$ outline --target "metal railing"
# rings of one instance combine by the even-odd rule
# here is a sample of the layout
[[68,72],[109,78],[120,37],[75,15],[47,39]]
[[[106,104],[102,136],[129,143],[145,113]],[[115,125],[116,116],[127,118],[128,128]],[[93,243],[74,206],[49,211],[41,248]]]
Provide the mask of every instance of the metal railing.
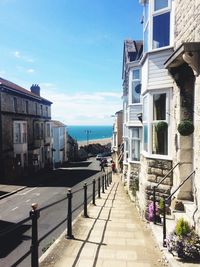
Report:
[[[9,234],[20,227],[25,223],[31,221],[31,245],[29,250],[19,259],[11,266],[17,266],[26,258],[31,254],[31,267],[39,267],[39,246],[40,242],[46,238],[50,234],[58,228],[62,224],[67,221],[67,228],[66,239],[70,239],[74,238],[72,230],[72,216],[74,212],[83,207],[83,214],[86,219],[88,216],[87,208],[89,201],[92,197],[92,204],[95,205],[95,200],[96,196],[101,199],[101,188],[103,194],[109,186],[112,182],[112,172],[107,172],[103,174],[103,175],[93,179],[91,183],[84,183],[83,187],[75,191],[71,189],[68,190],[67,196],[61,199],[43,207],[39,209],[37,203],[33,203],[31,206],[32,208],[30,212],[28,217],[22,220],[13,226],[9,227],[2,231],[0,231],[0,238],[5,237],[5,235]],[[65,200],[67,200],[68,205],[67,214],[66,218],[59,223],[59,224],[55,226],[47,233],[39,239],[38,236],[38,220],[42,211],[47,209]],[[84,197],[83,202],[72,210],[72,200],[74,195],[81,191],[85,192],[83,193]],[[92,195],[89,196],[87,190],[88,186],[92,186]],[[97,183],[97,188],[95,187]]]
[[153,220],[155,225],[156,223],[156,190],[160,184],[162,184],[165,179],[170,175],[168,174],[171,174],[174,169],[181,163],[179,161],[175,166],[170,169],[169,171],[161,180],[157,185],[153,187]]
[[164,203],[163,208],[163,247],[166,247],[166,203],[170,202],[168,201],[171,200],[172,196],[181,188],[184,183],[185,185],[185,183],[195,172],[195,170],[193,170],[181,183],[171,194],[172,195],[168,196],[165,200],[165,197],[163,197],[164,202],[163,205]]

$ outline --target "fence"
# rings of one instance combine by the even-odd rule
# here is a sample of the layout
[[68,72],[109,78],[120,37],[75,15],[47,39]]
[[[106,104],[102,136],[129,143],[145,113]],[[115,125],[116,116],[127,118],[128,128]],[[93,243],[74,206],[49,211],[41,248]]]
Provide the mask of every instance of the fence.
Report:
[[[95,205],[96,195],[99,199],[101,197],[101,193],[104,193],[112,182],[112,172],[108,172],[96,178],[94,178],[91,183],[84,183],[83,187],[79,189],[74,191],[71,189],[68,190],[67,196],[61,199],[43,207],[38,210],[38,204],[34,203],[30,206],[32,207],[28,217],[22,220],[13,226],[8,227],[4,230],[0,232],[0,237],[1,239],[5,237],[9,234],[18,229],[25,223],[30,222],[31,224],[31,245],[29,250],[21,257],[14,263],[13,262],[12,266],[17,266],[22,262],[31,254],[31,267],[39,267],[39,244],[49,235],[57,229],[64,223],[67,222],[67,229],[66,238],[70,239],[74,238],[72,228],[72,220],[73,222],[72,216],[75,212],[83,207],[83,213],[84,217],[88,218],[88,213],[87,209],[88,203],[92,201],[92,204]],[[40,217],[41,212],[61,202],[65,201],[66,200],[68,205],[66,218],[60,222],[48,232],[39,239],[38,236],[38,220]],[[77,206],[73,210],[72,205],[73,201],[73,197],[83,190],[83,202]],[[92,195],[88,195],[88,187],[92,185]]]

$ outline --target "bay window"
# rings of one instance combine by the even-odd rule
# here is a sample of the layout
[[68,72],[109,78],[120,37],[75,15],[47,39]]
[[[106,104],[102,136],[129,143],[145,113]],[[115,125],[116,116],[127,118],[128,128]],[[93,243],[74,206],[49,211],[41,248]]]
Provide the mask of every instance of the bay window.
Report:
[[[164,92],[154,92],[150,93],[144,97],[143,102],[143,150],[149,154],[164,155],[168,155],[168,135],[169,111],[168,113],[169,105],[169,93],[166,89]],[[162,128],[157,126],[162,124]]]

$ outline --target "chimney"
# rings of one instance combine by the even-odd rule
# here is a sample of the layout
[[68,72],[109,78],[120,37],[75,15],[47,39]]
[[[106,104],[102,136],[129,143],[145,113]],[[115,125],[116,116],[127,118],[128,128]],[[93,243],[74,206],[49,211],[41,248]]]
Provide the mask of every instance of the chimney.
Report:
[[32,93],[36,94],[36,95],[40,96],[40,86],[37,84],[33,84],[30,89]]

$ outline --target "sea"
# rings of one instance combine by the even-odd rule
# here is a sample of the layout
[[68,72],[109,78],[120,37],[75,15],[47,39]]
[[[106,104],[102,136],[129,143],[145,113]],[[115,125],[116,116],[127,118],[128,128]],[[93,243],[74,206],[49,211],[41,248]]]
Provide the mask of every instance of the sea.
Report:
[[87,125],[83,126],[79,126],[75,125],[77,126],[67,126],[67,130],[70,135],[75,139],[78,141],[97,140],[107,138],[112,138],[113,126],[93,126],[95,125],[89,126]]

